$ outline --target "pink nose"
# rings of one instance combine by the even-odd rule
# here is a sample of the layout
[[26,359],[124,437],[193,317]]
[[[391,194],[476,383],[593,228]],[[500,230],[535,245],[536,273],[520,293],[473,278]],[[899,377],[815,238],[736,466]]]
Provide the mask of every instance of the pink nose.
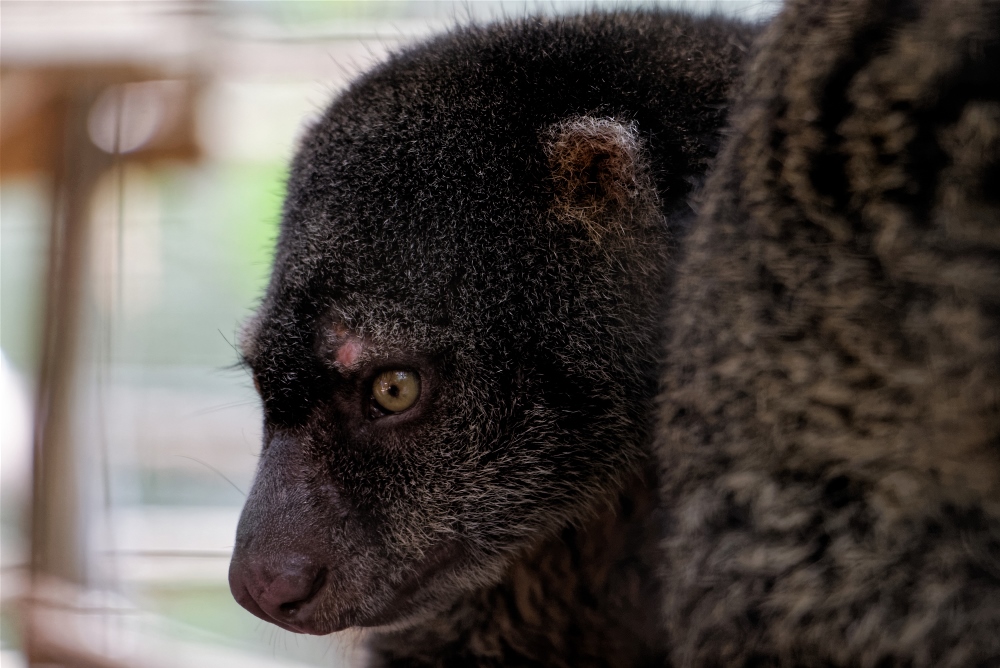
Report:
[[230,566],[229,575],[230,588],[235,599],[247,610],[258,617],[288,630],[301,633],[324,633],[316,629],[315,618],[321,591],[326,583],[326,569],[319,567],[306,557],[297,555],[284,558],[282,565],[276,568],[234,559]]

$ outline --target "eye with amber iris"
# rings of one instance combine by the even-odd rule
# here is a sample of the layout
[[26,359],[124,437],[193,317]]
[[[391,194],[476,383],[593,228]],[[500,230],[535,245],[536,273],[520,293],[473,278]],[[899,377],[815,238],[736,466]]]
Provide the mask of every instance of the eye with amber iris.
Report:
[[402,412],[413,406],[419,397],[420,393],[420,379],[416,372],[405,370],[388,370],[380,373],[372,383],[372,416],[375,417]]

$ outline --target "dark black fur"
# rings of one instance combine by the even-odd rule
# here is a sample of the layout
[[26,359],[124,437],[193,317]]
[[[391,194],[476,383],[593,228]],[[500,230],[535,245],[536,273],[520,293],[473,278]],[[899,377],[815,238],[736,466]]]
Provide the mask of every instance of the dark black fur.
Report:
[[[322,634],[349,626],[381,627],[373,642],[375,663],[399,665],[655,665],[663,662],[655,569],[654,486],[649,458],[662,306],[671,236],[690,216],[688,198],[716,150],[727,96],[753,30],[734,21],[663,14],[622,14],[554,19],[531,19],[482,28],[464,28],[394,57],[354,84],[307,135],[293,164],[272,281],[260,310],[243,337],[242,348],[264,400],[266,427],[261,465],[240,524],[230,580],[236,597],[255,614],[291,629]],[[373,419],[368,403],[375,374],[396,367],[418,372],[424,386],[417,405],[405,413]]]

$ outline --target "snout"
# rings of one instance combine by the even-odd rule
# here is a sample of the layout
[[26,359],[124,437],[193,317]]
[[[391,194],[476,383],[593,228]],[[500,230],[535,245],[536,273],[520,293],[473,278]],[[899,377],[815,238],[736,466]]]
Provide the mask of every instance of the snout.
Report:
[[313,459],[299,441],[285,434],[277,433],[266,444],[253,486],[249,494],[236,531],[235,547],[229,571],[230,590],[239,604],[257,617],[293,632],[322,635],[346,628],[348,613],[341,604],[343,593],[342,578],[330,569],[342,563],[331,549],[329,532],[316,528],[334,526],[340,505],[323,477],[324,465]]
[[236,553],[230,565],[229,580],[231,591],[238,603],[254,615],[289,631],[317,635],[323,635],[340,630],[345,626],[339,626],[331,620],[324,620],[319,614],[319,603],[328,584],[327,570],[310,557],[303,555],[289,555],[273,564]]

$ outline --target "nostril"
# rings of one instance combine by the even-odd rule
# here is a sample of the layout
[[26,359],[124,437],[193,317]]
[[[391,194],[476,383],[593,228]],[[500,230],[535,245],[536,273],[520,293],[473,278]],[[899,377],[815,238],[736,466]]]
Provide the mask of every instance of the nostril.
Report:
[[304,597],[300,599],[281,603],[278,607],[281,613],[291,616],[298,612],[300,608],[312,600],[322,587],[325,582],[327,570],[322,567],[317,573],[308,591]]
[[320,593],[327,581],[328,571],[309,558],[299,555],[285,557],[280,567],[234,559],[230,569],[230,586],[237,601],[254,615],[290,630],[303,630],[311,628]]

